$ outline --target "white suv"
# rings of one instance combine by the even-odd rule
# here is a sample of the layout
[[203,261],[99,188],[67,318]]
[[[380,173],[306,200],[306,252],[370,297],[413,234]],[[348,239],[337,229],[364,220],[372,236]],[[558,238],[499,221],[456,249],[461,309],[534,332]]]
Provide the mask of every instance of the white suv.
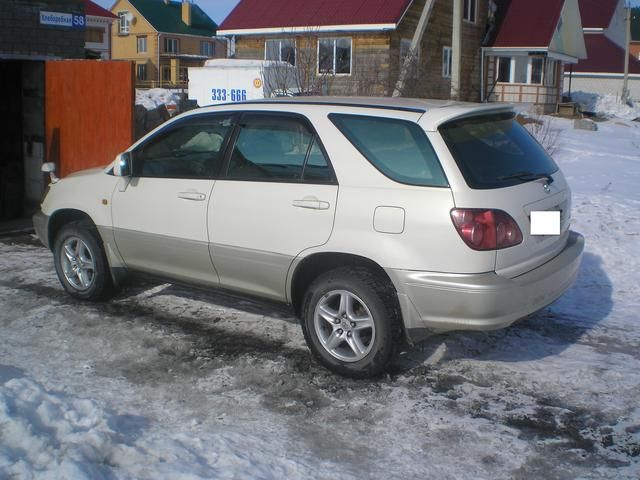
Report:
[[74,297],[91,300],[105,299],[130,271],[207,288],[218,287],[289,303],[299,318],[310,349],[326,367],[341,374],[357,377],[372,376],[384,371],[404,340],[412,343],[429,333],[456,330],[485,330],[503,328],[553,302],[571,285],[577,273],[583,249],[583,236],[569,230],[571,194],[563,175],[544,149],[515,120],[511,107],[494,104],[481,105],[407,99],[305,98],[243,103],[204,108],[176,117],[141,139],[105,169],[85,170],[53,183],[34,222],[39,237],[54,253],[56,270],[64,288]]

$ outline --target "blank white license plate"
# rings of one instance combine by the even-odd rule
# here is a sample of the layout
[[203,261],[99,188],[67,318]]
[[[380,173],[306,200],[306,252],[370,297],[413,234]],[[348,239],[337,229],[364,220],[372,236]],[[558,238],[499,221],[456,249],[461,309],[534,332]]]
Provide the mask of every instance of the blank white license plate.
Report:
[[559,235],[560,231],[561,211],[532,211],[530,216],[531,222],[531,235]]

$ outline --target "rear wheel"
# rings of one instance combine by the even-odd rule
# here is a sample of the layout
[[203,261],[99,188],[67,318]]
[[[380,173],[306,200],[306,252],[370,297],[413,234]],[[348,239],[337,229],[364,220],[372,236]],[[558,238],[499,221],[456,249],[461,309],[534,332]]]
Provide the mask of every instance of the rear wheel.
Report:
[[85,300],[103,300],[111,295],[113,286],[110,272],[102,244],[94,226],[87,222],[71,222],[63,227],[57,235],[54,244],[54,257],[56,272],[60,281],[67,292],[74,297]]
[[352,269],[341,268],[323,274],[311,284],[305,297],[302,324],[305,338],[310,348],[318,360],[331,370],[342,375],[358,378],[375,376],[383,372],[392,360],[397,348],[400,336],[400,322],[396,300],[392,287],[370,271],[358,268]]

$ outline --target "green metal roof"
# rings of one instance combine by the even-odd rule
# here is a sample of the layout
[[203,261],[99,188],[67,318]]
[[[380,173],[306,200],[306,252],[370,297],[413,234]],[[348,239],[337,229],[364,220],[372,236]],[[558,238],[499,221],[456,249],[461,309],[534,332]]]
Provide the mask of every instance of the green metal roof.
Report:
[[191,16],[191,26],[187,26],[182,20],[182,1],[170,1],[166,3],[164,0],[129,0],[130,2],[151,25],[159,32],[164,33],[185,34],[211,37],[215,35],[218,26],[200,7],[195,4],[191,4],[192,13]]
[[640,41],[640,7],[636,7],[631,10],[631,37],[633,41]]

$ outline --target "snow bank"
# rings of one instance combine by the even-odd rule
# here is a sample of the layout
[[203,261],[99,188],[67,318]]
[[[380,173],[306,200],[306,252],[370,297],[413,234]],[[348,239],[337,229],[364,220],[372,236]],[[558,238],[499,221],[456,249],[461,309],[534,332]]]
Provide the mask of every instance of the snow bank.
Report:
[[163,104],[175,107],[179,103],[180,97],[178,94],[171,90],[159,88],[147,89],[149,90],[140,89],[136,89],[136,101],[135,103],[143,106],[148,110],[152,110]]
[[633,120],[640,117],[640,104],[636,102],[633,107],[621,102],[619,97],[615,95],[600,95],[579,91],[571,94],[572,100],[578,103],[582,106],[583,111],[594,113],[611,117],[616,117],[628,120]]

